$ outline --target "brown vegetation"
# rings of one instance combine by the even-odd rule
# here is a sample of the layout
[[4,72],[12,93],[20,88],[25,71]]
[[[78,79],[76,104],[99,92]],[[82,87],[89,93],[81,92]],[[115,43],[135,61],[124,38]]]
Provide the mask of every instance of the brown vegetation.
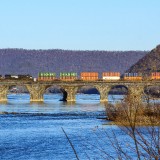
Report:
[[[118,125],[123,132],[127,135],[133,140],[134,144],[128,146],[132,152],[133,153],[135,154],[138,160],[145,159],[152,159],[159,160],[160,156],[160,105],[155,104],[157,105],[147,103],[147,104],[142,103],[136,95],[127,95],[123,102],[115,105],[106,105],[106,111],[107,115],[110,120],[114,121],[114,124]],[[111,141],[114,148],[117,153],[118,151],[118,159],[132,159],[129,154],[124,151],[125,149],[121,146],[120,146],[116,136],[114,132],[113,133],[114,137],[114,141]],[[108,138],[110,139],[109,135]]]
[[114,121],[115,124],[122,125],[129,125],[133,126],[133,125],[137,126],[148,125],[160,125],[160,105],[158,104],[144,104],[140,102],[137,101],[134,97],[126,96],[123,102],[122,103],[118,103],[114,105],[110,104],[106,105],[106,111],[108,119]]

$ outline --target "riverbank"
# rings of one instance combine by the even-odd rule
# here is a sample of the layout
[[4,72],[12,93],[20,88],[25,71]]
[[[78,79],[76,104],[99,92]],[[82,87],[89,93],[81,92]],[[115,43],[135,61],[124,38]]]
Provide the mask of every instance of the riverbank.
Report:
[[107,104],[105,105],[107,120],[109,120],[112,122],[109,124],[115,124],[119,126],[160,126],[160,104],[148,104],[140,103],[135,100],[126,98],[123,102],[115,104]]

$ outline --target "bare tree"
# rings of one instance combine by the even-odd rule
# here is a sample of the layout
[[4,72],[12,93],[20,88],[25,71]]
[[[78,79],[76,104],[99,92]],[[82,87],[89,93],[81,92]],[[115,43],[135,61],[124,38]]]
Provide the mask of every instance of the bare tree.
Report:
[[[130,149],[136,154],[137,159],[141,160],[142,159],[152,159],[159,160],[160,158],[160,105],[147,103],[147,104],[142,103],[141,104],[136,95],[130,95],[126,96],[123,102],[115,105],[106,105],[106,111],[108,118],[115,122],[113,123],[117,125],[118,125],[122,131],[126,133],[133,141],[135,145],[129,145]],[[124,148],[118,144],[117,138],[115,133],[113,131],[114,141],[112,141],[112,145],[116,150],[117,151],[118,150],[120,155],[123,153],[123,158],[119,157],[119,159],[123,159],[124,157],[128,160],[129,154],[126,153],[124,154]],[[111,138],[105,130],[106,136],[107,134],[108,139],[112,139]]]

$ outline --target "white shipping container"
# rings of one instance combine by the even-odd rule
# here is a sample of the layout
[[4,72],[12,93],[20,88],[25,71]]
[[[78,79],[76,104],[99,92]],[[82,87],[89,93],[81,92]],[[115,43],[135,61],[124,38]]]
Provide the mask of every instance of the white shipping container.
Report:
[[120,77],[118,76],[103,76],[102,79],[105,80],[120,80]]
[[34,78],[34,82],[38,81],[37,80],[37,78]]

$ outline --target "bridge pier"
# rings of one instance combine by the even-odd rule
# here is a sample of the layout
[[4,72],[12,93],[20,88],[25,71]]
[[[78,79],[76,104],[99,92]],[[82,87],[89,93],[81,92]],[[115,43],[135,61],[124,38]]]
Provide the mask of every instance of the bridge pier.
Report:
[[100,102],[108,102],[108,94],[111,88],[112,87],[108,86],[104,85],[105,86],[96,86],[96,87],[98,90],[100,94]]
[[67,93],[67,102],[75,102],[76,100],[76,94],[78,87],[70,86],[66,86],[68,87],[63,87]]
[[26,85],[26,87],[30,93],[30,102],[43,102],[44,101],[43,96],[44,93],[46,88],[44,85],[34,84],[30,85]]
[[144,93],[144,87],[142,86],[129,86],[128,89],[128,94],[129,98],[132,102],[133,99],[135,103],[137,103],[141,104],[142,102],[142,97]]
[[7,94],[9,87],[10,86],[4,85],[0,85],[0,102],[7,102]]

